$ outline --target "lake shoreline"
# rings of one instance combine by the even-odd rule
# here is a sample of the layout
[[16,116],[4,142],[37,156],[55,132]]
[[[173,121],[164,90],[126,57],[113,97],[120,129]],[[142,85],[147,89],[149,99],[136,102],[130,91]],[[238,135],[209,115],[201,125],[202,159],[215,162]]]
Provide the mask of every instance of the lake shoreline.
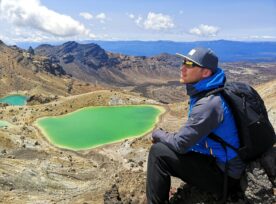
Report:
[[23,106],[27,104],[27,101],[29,97],[24,94],[16,93],[14,94],[10,94],[5,96],[1,98],[0,99],[0,103],[6,103],[12,106]]
[[[80,151],[88,151],[94,149],[103,147],[103,146],[115,144],[130,139],[134,139],[142,137],[150,133],[154,129],[156,128],[157,124],[161,121],[163,116],[166,112],[167,110],[168,109],[160,105],[142,104],[138,104],[140,105],[127,105],[107,106],[94,106],[84,107],[71,112],[67,113],[63,115],[55,116],[47,116],[36,119],[33,123],[36,128],[41,136],[47,140],[49,144],[54,146],[55,147],[60,149],[79,152]],[[50,118],[59,118],[67,116],[74,113],[88,109],[110,108],[127,107],[136,107],[134,106],[149,107],[153,107],[159,111],[158,116],[156,117],[152,127],[151,127],[141,134],[128,137],[109,142],[102,144],[91,146],[87,148],[72,148],[65,145],[61,145],[56,143],[51,140],[51,138],[45,129],[38,124],[40,120]]]

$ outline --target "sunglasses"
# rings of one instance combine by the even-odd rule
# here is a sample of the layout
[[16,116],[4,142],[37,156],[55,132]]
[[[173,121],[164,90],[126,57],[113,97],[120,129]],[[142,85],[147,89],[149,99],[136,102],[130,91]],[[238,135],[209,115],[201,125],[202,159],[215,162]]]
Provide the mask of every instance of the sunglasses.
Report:
[[188,68],[201,67],[199,65],[195,63],[190,61],[184,60],[182,64],[182,66],[186,66],[184,67]]

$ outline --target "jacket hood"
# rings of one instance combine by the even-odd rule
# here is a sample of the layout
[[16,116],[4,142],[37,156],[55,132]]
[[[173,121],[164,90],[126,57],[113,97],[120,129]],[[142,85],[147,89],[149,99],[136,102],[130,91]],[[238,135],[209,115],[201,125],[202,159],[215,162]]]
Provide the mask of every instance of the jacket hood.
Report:
[[195,95],[203,91],[211,90],[216,88],[223,87],[225,83],[226,79],[224,71],[220,68],[217,68],[217,70],[213,75],[198,82],[194,83],[186,84],[187,93],[190,97]]

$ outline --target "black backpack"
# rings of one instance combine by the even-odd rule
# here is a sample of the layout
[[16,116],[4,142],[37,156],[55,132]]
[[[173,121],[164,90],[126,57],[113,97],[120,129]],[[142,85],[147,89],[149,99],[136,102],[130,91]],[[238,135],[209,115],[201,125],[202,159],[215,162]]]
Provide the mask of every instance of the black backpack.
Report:
[[[257,92],[257,91],[250,86],[246,84],[237,82],[232,82],[230,83],[226,83],[223,87],[212,90],[201,94],[200,97],[202,97],[220,93],[230,107],[233,114],[238,131],[238,135],[240,140],[240,147],[236,148],[229,144],[221,138],[213,133],[209,134],[208,137],[220,143],[226,152],[227,152],[227,146],[235,150],[243,161],[248,162],[254,160],[259,157],[273,146],[276,141],[276,138],[274,130],[269,120],[266,108],[262,99]],[[226,203],[227,196],[228,170],[228,164],[227,153],[226,154],[226,159],[224,175],[223,192],[223,198],[218,202],[222,203]]]
[[274,129],[269,120],[266,108],[262,99],[257,92],[257,91],[250,86],[246,84],[237,82],[233,82],[229,83],[226,83],[224,87],[212,90],[205,95],[206,96],[213,94],[221,93],[223,97],[226,101],[230,107],[234,116],[237,128],[240,141],[240,148],[237,149],[226,142],[219,137],[213,134],[210,134],[209,137],[214,140],[233,149],[238,153],[242,160],[247,161],[251,161],[259,157],[274,145],[276,138],[275,134]]

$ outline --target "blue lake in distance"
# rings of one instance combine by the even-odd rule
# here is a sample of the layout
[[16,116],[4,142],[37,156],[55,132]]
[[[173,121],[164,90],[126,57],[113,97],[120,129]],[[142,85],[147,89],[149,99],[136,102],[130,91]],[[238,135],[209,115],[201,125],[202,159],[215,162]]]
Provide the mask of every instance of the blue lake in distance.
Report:
[[19,95],[9,95],[11,96],[7,96],[3,98],[0,98],[0,103],[6,103],[10,105],[19,106],[21,106],[26,105],[28,97],[27,96]]

